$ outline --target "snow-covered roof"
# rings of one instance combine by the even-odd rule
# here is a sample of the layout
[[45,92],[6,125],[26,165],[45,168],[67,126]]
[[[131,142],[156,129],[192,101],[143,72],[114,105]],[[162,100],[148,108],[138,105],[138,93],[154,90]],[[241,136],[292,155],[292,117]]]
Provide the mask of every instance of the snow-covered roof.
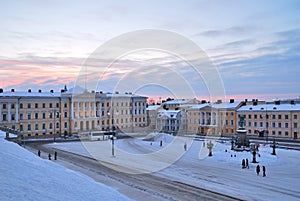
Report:
[[210,106],[210,103],[203,103],[205,104],[201,104],[191,105],[192,106],[188,109],[191,110],[195,110],[203,108],[207,106]]
[[147,105],[149,106],[145,109],[148,110],[156,110],[160,108],[162,106],[160,105]]
[[163,104],[186,104],[190,102],[190,101],[194,99],[175,99],[177,100],[172,100],[164,102]]
[[164,116],[168,118],[176,118],[177,114],[181,112],[180,110],[159,110],[158,113],[158,117]]
[[52,92],[54,93],[48,92],[2,92],[4,93],[0,93],[0,97],[60,97],[61,95],[61,93],[59,92]]
[[148,97],[132,94],[127,93],[129,94],[119,94],[113,93],[115,94],[111,93],[107,93],[106,96],[109,97],[113,98],[120,97],[127,97],[131,98],[129,97],[140,98],[146,98]]
[[288,104],[278,104],[280,105],[272,104],[267,104],[253,105],[249,105],[243,106],[236,111],[240,112],[251,111],[257,111],[255,112],[262,111],[266,111],[264,112],[271,111],[300,111],[300,104],[292,104],[286,103]]
[[221,103],[213,103],[211,106],[216,109],[233,109],[237,107],[240,103],[241,102],[232,102],[234,103],[227,102],[223,102]]

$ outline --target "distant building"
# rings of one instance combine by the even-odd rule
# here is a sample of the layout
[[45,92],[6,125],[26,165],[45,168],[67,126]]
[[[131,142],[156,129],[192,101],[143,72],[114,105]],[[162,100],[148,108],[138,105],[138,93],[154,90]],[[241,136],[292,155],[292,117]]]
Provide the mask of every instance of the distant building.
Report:
[[0,126],[8,127],[19,131],[26,136],[38,136],[58,134],[73,134],[85,131],[98,130],[115,130],[127,132],[132,132],[141,127],[145,127],[147,123],[146,105],[147,97],[140,96],[130,93],[120,94],[117,92],[113,94],[109,93],[93,92],[72,93],[65,89],[60,92],[55,92],[52,90],[49,92],[42,92],[40,89],[37,93],[30,90],[26,92],[16,92],[13,88],[10,92],[5,92],[0,88]]
[[157,116],[157,130],[160,132],[168,133],[176,135],[179,130],[181,123],[181,111],[179,110],[159,110]]

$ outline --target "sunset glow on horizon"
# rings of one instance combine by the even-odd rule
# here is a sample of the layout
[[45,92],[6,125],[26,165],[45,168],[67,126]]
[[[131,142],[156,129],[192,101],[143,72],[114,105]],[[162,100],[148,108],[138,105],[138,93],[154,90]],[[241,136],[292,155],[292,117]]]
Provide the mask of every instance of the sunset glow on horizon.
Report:
[[[296,0],[278,1],[240,1],[236,0],[228,1],[191,0],[186,2],[176,1],[136,1],[132,0],[120,1],[96,1],[92,0],[75,2],[69,1],[35,1],[29,0],[21,2],[2,2],[0,15],[1,19],[0,45],[0,88],[9,91],[13,88],[19,91],[26,91],[30,88],[37,91],[38,89],[59,91],[66,84],[69,89],[73,87],[79,75],[84,72],[84,64],[91,54],[101,45],[115,37],[132,31],[146,29],[159,29],[171,31],[189,39],[199,46],[207,55],[218,70],[223,83],[227,100],[232,98],[239,100],[256,98],[266,100],[296,98],[300,98],[300,54],[300,16],[299,12],[300,2]],[[115,61],[111,66],[98,66],[107,69],[104,74],[100,76],[96,91],[114,92],[118,83],[124,79],[151,79],[158,83],[163,79],[178,85],[176,93],[162,86],[142,86],[136,93],[150,97],[157,102],[161,99],[172,98],[194,98],[210,100],[210,94],[207,90],[204,81],[195,77],[191,72],[186,72],[182,79],[188,82],[197,89],[194,96],[189,95],[171,74],[174,69],[184,70],[191,67],[173,55],[165,52],[144,50],[139,52],[132,52]],[[122,93],[130,90],[132,86],[122,86]],[[92,71],[88,76],[99,76]]]

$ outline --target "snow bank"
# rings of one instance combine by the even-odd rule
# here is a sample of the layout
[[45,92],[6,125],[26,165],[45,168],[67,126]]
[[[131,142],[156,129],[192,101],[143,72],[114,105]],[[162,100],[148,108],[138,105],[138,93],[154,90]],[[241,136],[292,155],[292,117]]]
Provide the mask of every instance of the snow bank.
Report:
[[129,199],[114,189],[100,183],[96,182],[92,179],[82,174],[70,170],[50,161],[42,159],[38,157],[14,143],[4,140],[5,134],[6,133],[0,132],[0,200],[38,200],[42,201],[65,200],[115,200],[129,200]]

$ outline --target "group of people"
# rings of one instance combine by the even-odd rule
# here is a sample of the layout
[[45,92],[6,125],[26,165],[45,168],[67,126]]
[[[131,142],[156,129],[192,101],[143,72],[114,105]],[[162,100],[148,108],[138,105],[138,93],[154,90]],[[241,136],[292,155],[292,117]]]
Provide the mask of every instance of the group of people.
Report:
[[249,170],[249,162],[247,158],[245,159],[243,159],[242,162],[242,169],[248,168]]
[[[54,155],[54,160],[57,160],[57,153],[55,150]],[[48,159],[51,160],[52,160],[52,157],[50,153],[48,155]],[[42,151],[38,150],[38,156],[41,157],[41,152]]]
[[[261,176],[265,177],[266,175],[266,167],[264,166],[262,166],[262,171],[263,175]],[[256,167],[256,172],[258,176],[260,172],[260,167],[258,164]]]
[[[247,168],[249,169],[249,163],[247,158],[245,159],[243,159],[242,162],[242,169]],[[266,167],[264,166],[262,166],[262,173],[263,175],[261,176],[266,177]],[[256,167],[256,171],[257,175],[259,175],[261,170],[261,168],[258,164]]]

